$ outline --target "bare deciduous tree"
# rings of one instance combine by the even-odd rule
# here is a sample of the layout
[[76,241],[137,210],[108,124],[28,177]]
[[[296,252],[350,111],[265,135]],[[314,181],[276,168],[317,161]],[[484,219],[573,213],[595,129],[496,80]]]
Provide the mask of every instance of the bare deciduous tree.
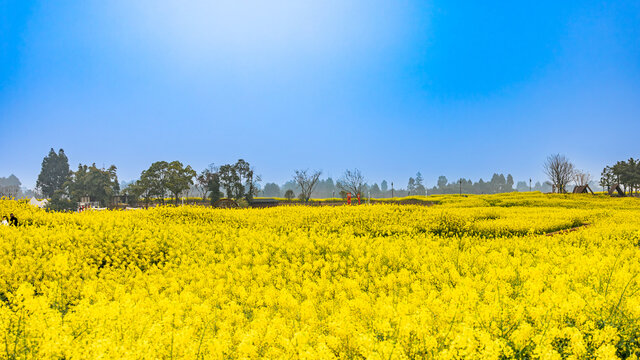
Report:
[[338,180],[337,185],[340,188],[345,191],[350,192],[355,195],[362,193],[364,186],[365,180],[361,173],[357,168],[352,171],[350,170],[346,170],[342,177]]
[[574,180],[577,186],[581,186],[588,185],[591,180],[591,174],[588,173],[580,170],[576,170],[574,176]]
[[547,157],[547,159],[544,165],[544,171],[553,185],[556,192],[561,193],[565,193],[567,184],[571,181],[575,174],[574,165],[563,155],[555,154]]
[[301,189],[300,198],[305,201],[308,201],[310,198],[314,188],[316,185],[322,172],[320,171],[315,171],[311,173],[308,169],[304,170],[295,170],[295,174],[293,178],[298,185]]

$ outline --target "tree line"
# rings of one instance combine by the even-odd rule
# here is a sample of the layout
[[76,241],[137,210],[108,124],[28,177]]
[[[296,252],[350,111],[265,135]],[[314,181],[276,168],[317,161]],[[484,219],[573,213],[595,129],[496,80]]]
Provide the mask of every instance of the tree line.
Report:
[[116,205],[123,200],[132,205],[144,204],[148,206],[153,200],[165,204],[165,197],[170,196],[177,205],[180,197],[195,188],[200,190],[204,198],[209,198],[212,204],[224,196],[238,200],[243,199],[249,202],[258,194],[260,177],[254,174],[254,170],[249,163],[242,159],[233,164],[226,164],[219,167],[212,165],[199,174],[190,166],[177,161],[160,161],[152,163],[149,168],[142,171],[139,178],[121,189],[118,181],[116,165],[112,165],[107,168],[98,168],[95,164],[89,165],[79,164],[76,171],[70,170],[68,159],[63,149],[56,152],[53,148],[43,160],[36,185],[43,196],[50,199],[49,206],[55,210],[75,210],[78,203],[90,202],[104,207]]
[[123,189],[123,193],[131,203],[136,204],[140,199],[148,206],[152,199],[159,199],[161,203],[165,203],[164,199],[167,194],[171,194],[177,206],[181,194],[184,194],[195,188],[203,200],[209,200],[212,205],[223,197],[250,202],[258,194],[260,177],[245,159],[239,159],[236,163],[219,166],[212,165],[198,173],[189,166],[184,166],[178,160],[170,163],[162,161],[153,163],[149,168],[141,173],[140,179]]
[[640,190],[640,160],[630,158],[626,161],[619,161],[612,165],[605,167],[601,173],[600,186],[608,190],[614,185],[619,184],[623,187],[624,191],[630,194],[637,194]]
[[[460,178],[451,182],[444,176],[440,176],[433,187],[426,186],[422,175],[419,171],[402,186],[386,181],[370,184],[358,169],[348,169],[335,181],[330,177],[321,180],[321,170],[296,169],[290,180],[281,185],[271,182],[260,188],[261,178],[247,160],[239,159],[235,163],[218,166],[213,164],[198,173],[190,166],[177,161],[157,161],[141,172],[138,179],[121,188],[117,175],[116,165],[100,168],[94,165],[79,164],[75,172],[70,169],[68,159],[62,148],[57,152],[51,149],[48,155],[44,157],[36,185],[42,196],[50,199],[50,206],[55,209],[75,209],[78,203],[90,201],[104,207],[123,202],[134,205],[148,205],[154,202],[166,203],[169,196],[174,204],[178,204],[181,197],[195,194],[212,204],[224,197],[249,203],[257,196],[296,198],[307,202],[312,198],[346,197],[349,192],[354,196],[382,198],[382,197],[463,193],[468,194],[488,194],[518,191],[567,192],[567,186],[572,182],[578,185],[591,184],[591,175],[578,169],[565,157],[558,154],[549,156],[543,167],[550,181],[536,183],[520,181],[515,185],[513,176],[495,173],[489,181]],[[640,190],[640,161],[632,158],[607,167],[603,170],[600,185],[608,188],[615,183],[621,184],[632,193]],[[21,182],[14,177],[0,178],[0,190],[14,195]]]
[[[384,180],[371,184],[362,179],[359,184],[353,185],[351,179],[362,175],[356,170],[347,170],[341,178],[335,181],[331,177],[317,180],[313,195],[318,198],[343,197],[349,192],[354,195],[360,193],[364,196],[370,196],[376,198],[400,197],[416,195],[455,194],[461,192],[467,194],[490,194],[517,191],[535,191],[550,192],[552,187],[550,182],[527,183],[523,181],[519,181],[514,189],[513,175],[494,174],[488,182],[481,179],[475,182],[470,179],[461,178],[450,182],[446,176],[440,176],[436,184],[431,187],[426,187],[422,174],[418,171],[415,176],[409,178],[406,185],[400,185]],[[302,189],[297,180],[293,179],[281,185],[271,182],[265,184],[262,195],[267,197],[304,198]],[[353,186],[344,186],[351,183]]]
[[105,206],[111,203],[113,196],[117,195],[120,190],[116,172],[116,166],[112,165],[108,168],[98,168],[95,164],[89,165],[79,164],[76,172],[70,169],[68,158],[62,148],[57,152],[52,148],[48,155],[44,157],[39,175],[36,183],[36,187],[44,197],[50,199],[48,206],[55,210],[75,210],[79,202],[87,199]]

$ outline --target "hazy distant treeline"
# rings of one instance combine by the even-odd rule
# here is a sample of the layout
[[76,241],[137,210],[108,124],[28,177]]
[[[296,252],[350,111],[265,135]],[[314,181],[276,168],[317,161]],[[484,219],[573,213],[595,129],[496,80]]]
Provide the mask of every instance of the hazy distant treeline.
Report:
[[[549,182],[539,183],[541,182],[530,183],[520,181],[514,186],[514,181],[512,175],[494,174],[489,182],[479,179],[476,183],[469,179],[460,179],[451,182],[444,176],[439,177],[436,185],[430,188],[424,186],[424,181],[421,174],[417,172],[416,177],[410,177],[405,185],[392,184],[386,180],[370,184],[365,182],[363,196],[369,196],[377,198],[381,198],[416,195],[455,194],[461,192],[467,194],[489,194],[518,191],[522,192],[533,191],[549,192],[553,189]],[[266,197],[282,197],[287,190],[292,190],[296,195],[300,192],[300,188],[294,181],[290,180],[281,185],[271,182],[265,183],[259,194]],[[315,198],[341,197],[341,190],[333,178],[329,177],[319,181],[314,190],[311,197]]]
[[37,194],[32,190],[21,187],[21,181],[14,175],[12,174],[7,177],[0,177],[0,197],[16,198],[16,199],[35,196]]
[[[439,176],[435,184],[428,186],[420,172],[401,184],[388,181],[373,182],[357,169],[346,170],[339,179],[328,178],[320,179],[322,171],[292,170],[291,179],[283,184],[272,182],[263,183],[261,177],[249,163],[241,158],[235,163],[218,166],[211,165],[199,172],[189,166],[178,161],[169,162],[163,161],[154,162],[148,169],[142,171],[139,179],[129,182],[119,182],[115,165],[106,168],[98,168],[94,163],[90,166],[79,164],[76,172],[70,169],[68,159],[61,148],[57,153],[52,149],[44,158],[36,186],[37,192],[21,188],[21,181],[14,175],[0,179],[0,195],[17,198],[29,196],[45,197],[51,199],[51,204],[59,204],[61,208],[73,208],[77,202],[95,202],[105,206],[125,199],[129,203],[148,203],[153,199],[161,199],[162,203],[167,196],[171,196],[177,205],[180,197],[188,196],[211,200],[212,204],[222,197],[252,201],[253,196],[299,198],[304,199],[345,197],[348,191],[355,197],[359,192],[363,197],[380,198],[443,194],[490,194],[517,191],[523,192],[532,191],[551,192],[553,188],[551,182],[515,181],[512,175],[494,173],[488,182],[481,178],[476,181],[463,178],[451,181],[444,176]],[[614,180],[628,184],[630,188],[639,188],[637,172],[639,162],[632,159],[626,162],[621,162],[603,172],[602,186]],[[581,176],[578,181],[591,184],[589,173],[575,172]]]

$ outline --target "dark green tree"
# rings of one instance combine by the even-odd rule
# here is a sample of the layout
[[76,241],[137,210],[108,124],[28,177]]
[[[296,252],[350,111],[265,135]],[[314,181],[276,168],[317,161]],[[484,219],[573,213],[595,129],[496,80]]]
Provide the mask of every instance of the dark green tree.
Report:
[[220,166],[219,172],[220,186],[225,190],[227,198],[235,198],[237,199],[241,197],[241,195],[237,197],[233,196],[239,193],[242,194],[244,193],[244,188],[242,185],[241,180],[236,167],[232,164],[227,164]]
[[175,200],[175,205],[178,205],[179,196],[183,191],[188,190],[193,183],[193,178],[198,174],[188,165],[185,167],[180,161],[173,161],[167,165],[164,180],[165,186],[168,191],[172,193]]
[[63,149],[59,149],[57,154],[52,147],[49,153],[42,161],[41,171],[36,182],[36,186],[45,198],[52,198],[57,190],[61,190],[66,181],[69,179],[71,171],[70,170],[67,156],[65,154]]
[[616,177],[614,173],[612,168],[610,166],[606,166],[603,170],[601,174],[601,178],[599,184],[604,189],[606,189],[606,191],[609,191],[611,186],[613,186],[616,182]]
[[285,192],[284,197],[289,201],[291,201],[294,197],[295,199],[295,193],[290,189],[289,189]]
[[220,181],[221,187],[225,189],[227,197],[237,199],[244,198],[250,203],[259,190],[258,182],[261,180],[259,175],[255,175],[254,169],[252,169],[249,163],[242,159],[240,159],[234,164],[230,164],[222,165],[219,169]]
[[117,169],[113,164],[107,169],[99,169],[94,163],[90,166],[79,164],[77,171],[73,172],[71,176],[64,186],[66,190],[66,196],[74,202],[78,202],[84,197],[89,197],[91,201],[97,201],[103,206],[111,205],[113,196],[118,194],[119,190],[119,184],[116,173]]
[[165,161],[159,161],[153,163],[148,169],[143,171],[141,174],[139,185],[144,187],[149,198],[156,197],[164,204],[164,198],[167,193],[167,175],[169,163]]
[[121,190],[121,194],[126,197],[129,204],[133,205],[137,205],[141,197],[144,197],[148,206],[148,196],[143,196],[145,193],[145,189],[140,183],[140,179],[128,185]]
[[221,191],[220,190],[220,177],[218,172],[215,172],[210,174],[210,176],[208,184],[208,190],[211,203],[212,207],[219,199],[221,199],[223,195]]

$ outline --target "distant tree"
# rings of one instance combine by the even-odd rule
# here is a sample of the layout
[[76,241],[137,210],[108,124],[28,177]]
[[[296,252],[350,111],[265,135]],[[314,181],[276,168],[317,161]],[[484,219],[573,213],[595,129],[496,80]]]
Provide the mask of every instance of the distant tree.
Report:
[[381,183],[380,188],[382,192],[384,192],[388,191],[388,184],[386,180],[383,180]]
[[234,194],[234,189],[238,189],[242,186],[240,177],[237,172],[236,168],[231,164],[227,164],[220,166],[219,170],[220,178],[220,183],[221,187],[225,190],[227,198],[233,198],[235,193]]
[[574,166],[565,156],[558,154],[547,156],[547,159],[544,165],[544,170],[549,179],[558,193],[562,193],[566,192],[566,187],[572,179],[574,175]]
[[585,172],[581,170],[576,170],[574,173],[574,180],[577,186],[583,186],[588,185],[591,180],[591,175],[587,172]]
[[237,199],[244,196],[249,204],[253,199],[257,195],[259,191],[259,187],[258,183],[261,181],[261,177],[259,175],[255,175],[255,171],[250,165],[249,163],[242,159],[239,159],[235,165],[234,165],[237,170],[242,186],[238,187],[244,189],[244,193],[236,193]]
[[121,188],[121,194],[126,196],[128,203],[132,205],[137,205],[139,201],[145,190],[139,183],[140,182],[136,181],[126,185],[126,186]]
[[300,196],[301,200],[308,202],[321,174],[321,171],[314,171],[310,173],[308,169],[306,170],[295,170],[295,174],[293,177],[294,180],[301,189]]
[[289,201],[291,201],[294,197],[295,199],[295,193],[290,189],[285,192],[284,197]]
[[211,206],[215,205],[216,202],[222,198],[223,194],[220,189],[221,188],[220,177],[219,173],[217,171],[211,173],[208,184],[208,190]]
[[271,197],[279,197],[281,196],[281,192],[280,188],[277,184],[273,183],[266,183],[263,192],[264,196]]
[[514,180],[511,174],[508,174],[506,181],[506,185],[505,192],[509,192],[513,191]]
[[610,168],[616,183],[623,184],[625,191],[629,191],[630,194],[632,194],[640,189],[640,161],[633,158],[631,158],[626,161],[619,161]]
[[613,186],[616,182],[616,177],[614,173],[613,174],[613,170],[610,166],[606,166],[603,170],[601,174],[601,177],[599,185],[608,191],[610,190],[611,186]]
[[234,164],[229,164],[223,165],[219,168],[220,180],[221,186],[225,189],[227,197],[236,199],[237,200],[244,197],[249,203],[256,196],[259,189],[258,182],[261,180],[259,175],[255,175],[254,172],[249,163],[242,159],[240,159]]
[[381,190],[377,183],[374,183],[371,187],[370,191],[372,197],[377,198],[381,196]]
[[408,195],[411,195],[413,191],[414,192],[416,185],[415,179],[412,177],[410,177],[408,183],[407,187]]
[[53,148],[51,148],[49,154],[43,159],[40,173],[36,182],[36,186],[43,195],[45,197],[52,198],[55,192],[62,189],[64,184],[69,178],[71,172],[69,166],[68,159],[62,148],[56,153]]
[[174,161],[169,163],[166,169],[165,178],[165,185],[167,190],[172,193],[175,200],[175,205],[178,206],[179,197],[181,193],[189,189],[192,184],[193,186],[193,178],[198,174],[188,165],[185,167],[180,161]]
[[439,176],[438,180],[437,181],[437,185],[439,189],[443,189],[447,186],[448,182],[447,178],[444,176]]
[[416,195],[426,195],[426,189],[423,183],[425,181],[424,180],[420,172],[417,172],[415,180],[415,184],[414,191]]
[[209,167],[201,171],[196,177],[195,186],[201,196],[203,201],[207,200],[207,195],[209,191],[209,183],[210,183],[213,170],[216,172],[218,171],[212,163]]
[[357,168],[353,170],[346,170],[342,177],[340,179],[337,184],[339,188],[348,192],[351,192],[354,196],[358,194],[362,194],[363,188],[365,184],[365,180],[361,173]]
[[527,183],[524,181],[518,181],[517,183],[516,190],[519,192],[525,192],[529,191],[529,187]]
[[[153,186],[152,181],[148,176],[141,176],[134,184],[134,191],[139,192],[141,197],[145,200],[145,206],[148,207],[154,194],[155,190]],[[144,175],[144,170],[143,173]]]
[[506,179],[503,174],[500,174],[494,173],[491,180],[489,184],[492,193],[501,193],[506,192],[507,186],[506,188],[507,183]]
[[169,166],[169,163],[165,161],[159,161],[151,164],[149,168],[141,172],[140,185],[145,187],[145,192],[147,192],[149,197],[157,197],[164,205],[164,199],[167,192],[167,174]]
[[475,186],[476,190],[475,192],[479,194],[483,194],[488,193],[488,187],[486,182],[481,178],[478,181]]
[[15,175],[11,174],[9,177],[5,178],[4,177],[0,178],[0,197],[17,198],[21,195],[21,188],[20,190],[21,183],[19,179]]
[[119,194],[120,186],[117,176],[117,167],[113,165],[106,169],[97,167],[94,162],[91,166],[79,164],[77,171],[73,172],[63,186],[63,189],[57,190],[52,198],[66,198],[74,202],[78,202],[84,197],[89,197],[91,201],[97,201],[103,206],[109,206],[112,202],[113,196]]
[[317,188],[317,192],[321,192],[324,198],[325,197],[333,197],[335,196],[336,188],[335,184],[332,178],[330,177],[329,177],[323,181],[321,180],[318,185]]

